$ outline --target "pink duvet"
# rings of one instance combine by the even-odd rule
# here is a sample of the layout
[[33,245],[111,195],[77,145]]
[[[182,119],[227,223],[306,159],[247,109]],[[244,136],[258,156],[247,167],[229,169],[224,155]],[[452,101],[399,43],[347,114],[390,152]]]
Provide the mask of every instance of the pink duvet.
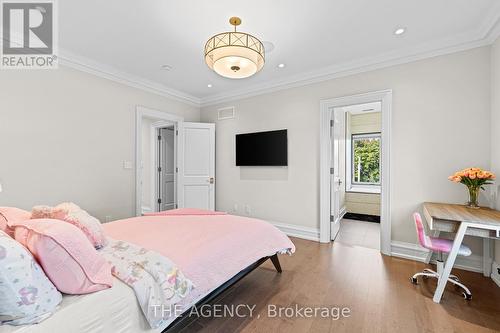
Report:
[[286,235],[270,224],[261,220],[230,215],[216,215],[206,212],[210,215],[181,215],[149,216],[137,217],[104,224],[105,233],[112,238],[131,242],[157,252],[172,260],[195,285],[193,292],[200,296],[219,286],[242,270],[263,257],[286,252],[294,253],[295,249],[294,245]]

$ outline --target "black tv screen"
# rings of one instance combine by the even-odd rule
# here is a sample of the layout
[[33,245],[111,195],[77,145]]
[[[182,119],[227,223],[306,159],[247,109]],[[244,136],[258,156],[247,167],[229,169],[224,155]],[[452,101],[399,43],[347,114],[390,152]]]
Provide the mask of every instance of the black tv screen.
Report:
[[275,131],[241,134],[236,134],[236,166],[287,166],[287,130],[277,130]]

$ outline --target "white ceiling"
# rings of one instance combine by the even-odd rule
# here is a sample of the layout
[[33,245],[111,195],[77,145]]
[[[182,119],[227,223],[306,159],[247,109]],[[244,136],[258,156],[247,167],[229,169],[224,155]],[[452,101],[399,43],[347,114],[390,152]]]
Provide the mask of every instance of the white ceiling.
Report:
[[[66,62],[96,68],[118,78],[125,78],[196,102],[206,103],[217,98],[337,72],[450,47],[479,42],[487,37],[500,17],[500,0],[494,0],[252,0],[146,0],[73,0],[59,2],[59,37],[61,56]],[[266,55],[266,65],[260,73],[248,79],[234,80],[223,78],[208,69],[204,62],[203,49],[206,40],[216,33],[229,30],[228,19],[232,16],[240,16],[243,22],[239,28],[275,45],[274,50]],[[402,36],[394,36],[393,31],[402,25],[408,31]],[[159,69],[164,63],[173,67],[169,72]],[[285,69],[277,69],[278,63],[286,63]]]

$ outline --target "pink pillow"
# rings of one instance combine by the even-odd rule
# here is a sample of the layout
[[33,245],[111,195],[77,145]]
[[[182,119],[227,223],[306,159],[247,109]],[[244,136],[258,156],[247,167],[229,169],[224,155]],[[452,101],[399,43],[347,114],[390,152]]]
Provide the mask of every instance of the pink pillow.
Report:
[[16,222],[20,222],[31,218],[31,213],[27,211],[18,208],[12,207],[0,207],[0,229],[6,233],[13,238],[14,230],[10,226],[11,223]]
[[32,219],[14,223],[15,231],[15,239],[30,250],[30,251],[40,264],[49,278],[59,291],[68,294],[87,294],[112,287],[111,266],[92,246],[81,230],[71,224],[49,219]]
[[89,214],[74,203],[62,203],[55,207],[43,206],[34,206],[32,212],[32,219],[41,219],[43,218],[56,219],[64,221],[74,225],[80,229],[86,236],[95,248],[98,249],[106,245],[106,238],[101,224],[99,220]]

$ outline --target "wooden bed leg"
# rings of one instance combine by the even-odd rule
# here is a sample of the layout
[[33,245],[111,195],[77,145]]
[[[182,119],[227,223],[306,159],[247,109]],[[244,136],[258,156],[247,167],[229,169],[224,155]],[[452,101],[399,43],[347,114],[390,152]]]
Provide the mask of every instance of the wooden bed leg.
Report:
[[278,255],[276,254],[270,257],[270,258],[274,266],[278,273],[282,273],[282,271],[278,257]]

